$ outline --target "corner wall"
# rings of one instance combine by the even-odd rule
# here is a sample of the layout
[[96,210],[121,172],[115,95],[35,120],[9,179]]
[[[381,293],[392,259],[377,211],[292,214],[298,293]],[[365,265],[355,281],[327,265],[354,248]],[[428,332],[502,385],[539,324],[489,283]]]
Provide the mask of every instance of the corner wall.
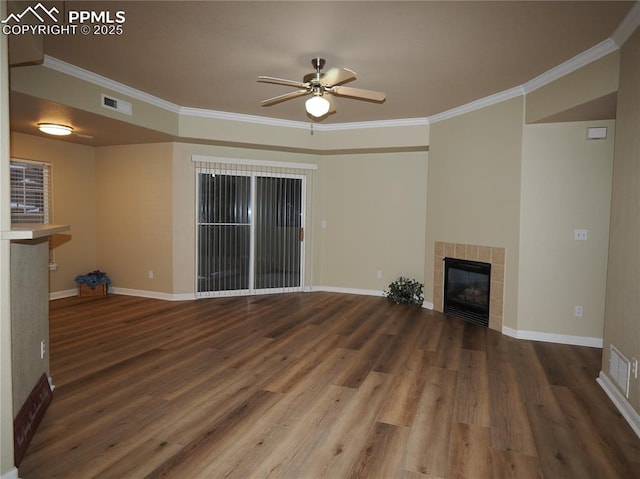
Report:
[[74,280],[77,275],[89,272],[96,268],[96,235],[94,148],[62,141],[13,132],[11,136],[11,157],[51,163],[51,177],[53,212],[52,223],[70,225],[70,231],[52,236],[54,261],[57,265],[57,270],[50,272],[50,291],[54,293],[75,289],[76,285]]
[[[0,238],[0,425],[0,477],[7,478],[17,478],[18,474],[14,461],[13,421],[14,417],[12,393],[13,389],[11,339],[12,335],[10,285],[10,240]],[[7,35],[0,35],[0,171],[8,172],[10,160],[9,142],[10,134],[9,108],[8,41]],[[10,186],[9,175],[3,174],[0,179],[0,232],[9,231],[11,227],[10,208],[5,205],[10,205]],[[5,18],[7,10],[7,5],[5,1],[0,1],[0,17]]]
[[522,133],[524,102],[522,96],[434,124],[430,127],[430,145],[427,193],[425,259],[425,300],[433,302],[434,267],[434,253],[435,241],[505,248],[504,325],[517,328],[518,277]]
[[[613,154],[616,122],[610,121],[524,125],[522,173],[520,268],[518,302],[518,330],[566,336],[566,342],[577,336],[593,346],[601,346],[603,333]],[[607,126],[607,138],[603,140],[587,140],[587,127]],[[574,229],[588,229],[588,241],[574,241]],[[583,306],[583,317],[575,317],[575,306]]]
[[[131,291],[151,291],[163,293],[173,293],[173,270],[172,255],[173,217],[172,213],[173,191],[172,179],[173,147],[171,143],[102,147],[95,148],[96,165],[95,169],[96,185],[95,191],[96,215],[96,267],[107,272],[114,286]],[[149,271],[153,271],[153,278],[149,278]]]
[[[635,358],[640,360],[640,260],[640,76],[640,29],[637,29],[621,49],[620,84],[618,94],[615,151],[613,166],[613,188],[611,212],[611,224],[605,313],[604,348],[602,370],[609,378],[609,346],[613,345],[629,359]],[[634,409],[638,426],[636,430],[640,435],[640,379],[631,376],[629,400],[620,399]]]
[[317,244],[320,249],[319,263],[315,267],[314,284],[323,287],[380,291],[387,289],[389,284],[401,275],[424,282],[424,244],[426,220],[427,172],[427,152],[396,152],[334,155],[319,158],[317,214],[315,218]]

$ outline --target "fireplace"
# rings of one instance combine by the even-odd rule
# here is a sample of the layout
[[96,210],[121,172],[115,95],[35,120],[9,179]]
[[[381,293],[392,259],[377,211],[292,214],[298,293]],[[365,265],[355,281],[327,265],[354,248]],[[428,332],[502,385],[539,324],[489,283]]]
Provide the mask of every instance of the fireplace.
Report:
[[487,327],[489,323],[489,315],[491,272],[491,264],[482,262],[444,257],[444,313]]

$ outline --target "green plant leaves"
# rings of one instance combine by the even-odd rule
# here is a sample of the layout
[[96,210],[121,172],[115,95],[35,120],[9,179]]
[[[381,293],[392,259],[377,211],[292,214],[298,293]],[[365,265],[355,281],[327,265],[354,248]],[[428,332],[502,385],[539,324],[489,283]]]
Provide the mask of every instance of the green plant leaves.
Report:
[[416,280],[401,276],[389,285],[389,290],[384,292],[387,298],[398,304],[406,304],[422,306],[424,299],[423,289],[424,285]]

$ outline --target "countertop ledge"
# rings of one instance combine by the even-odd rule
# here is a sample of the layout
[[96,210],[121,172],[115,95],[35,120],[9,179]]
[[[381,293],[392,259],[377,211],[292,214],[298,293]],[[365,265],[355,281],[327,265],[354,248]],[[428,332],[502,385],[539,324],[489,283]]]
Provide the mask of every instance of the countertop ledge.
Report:
[[0,238],[4,240],[28,240],[41,238],[70,230],[70,225],[39,224],[25,223],[23,224],[12,224],[10,231],[4,231],[0,232]]

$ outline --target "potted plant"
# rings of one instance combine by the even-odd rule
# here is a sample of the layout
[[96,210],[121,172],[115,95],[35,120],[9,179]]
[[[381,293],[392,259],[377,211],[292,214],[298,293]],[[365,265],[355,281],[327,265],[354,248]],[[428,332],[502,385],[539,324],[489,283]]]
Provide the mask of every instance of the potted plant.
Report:
[[387,298],[398,304],[406,304],[422,306],[424,299],[423,289],[424,285],[416,280],[401,276],[389,285],[389,290],[384,292]]
[[111,281],[107,274],[98,270],[82,275],[78,275],[75,279],[75,281],[78,286],[78,296],[100,296],[108,294],[108,287],[111,283]]

